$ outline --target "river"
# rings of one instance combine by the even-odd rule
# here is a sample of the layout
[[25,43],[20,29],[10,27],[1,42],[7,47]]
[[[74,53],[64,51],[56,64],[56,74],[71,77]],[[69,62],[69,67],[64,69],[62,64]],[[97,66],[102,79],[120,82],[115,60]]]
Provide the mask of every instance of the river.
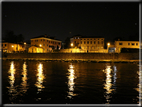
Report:
[[23,61],[21,60],[17,61],[7,60],[3,60],[2,63],[2,103],[5,104],[138,104],[140,100],[139,87],[140,87],[139,83],[140,73],[138,64],[130,63],[104,63],[82,62],[66,62],[44,61]]

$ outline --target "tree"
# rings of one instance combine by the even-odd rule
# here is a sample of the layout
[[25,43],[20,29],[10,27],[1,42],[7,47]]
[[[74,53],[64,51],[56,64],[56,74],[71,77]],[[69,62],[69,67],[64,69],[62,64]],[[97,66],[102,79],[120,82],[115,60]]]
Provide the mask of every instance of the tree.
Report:
[[71,44],[70,39],[68,36],[65,41],[65,46],[64,47],[65,49],[70,47],[70,42]]
[[6,31],[6,33],[3,38],[4,38],[5,41],[15,43],[23,42],[24,40],[24,38],[22,34],[16,35],[15,35],[13,31]]

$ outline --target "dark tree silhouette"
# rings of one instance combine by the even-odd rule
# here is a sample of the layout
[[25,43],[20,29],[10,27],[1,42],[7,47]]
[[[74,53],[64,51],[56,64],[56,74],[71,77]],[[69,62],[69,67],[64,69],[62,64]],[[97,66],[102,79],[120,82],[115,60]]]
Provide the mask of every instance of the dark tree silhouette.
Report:
[[24,41],[24,38],[22,34],[16,35],[15,35],[13,31],[6,31],[6,32],[3,38],[6,42],[19,43]]
[[64,47],[65,49],[70,47],[70,38],[68,36],[65,41],[65,46]]

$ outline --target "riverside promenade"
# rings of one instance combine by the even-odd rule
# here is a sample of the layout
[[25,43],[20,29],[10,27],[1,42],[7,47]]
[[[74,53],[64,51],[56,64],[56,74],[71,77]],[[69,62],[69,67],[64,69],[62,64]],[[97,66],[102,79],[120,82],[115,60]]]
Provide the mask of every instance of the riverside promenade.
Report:
[[37,60],[54,61],[84,61],[91,62],[89,61],[100,62],[138,62],[140,61],[139,57],[139,53],[5,53],[7,54],[2,54],[2,59],[5,60]]

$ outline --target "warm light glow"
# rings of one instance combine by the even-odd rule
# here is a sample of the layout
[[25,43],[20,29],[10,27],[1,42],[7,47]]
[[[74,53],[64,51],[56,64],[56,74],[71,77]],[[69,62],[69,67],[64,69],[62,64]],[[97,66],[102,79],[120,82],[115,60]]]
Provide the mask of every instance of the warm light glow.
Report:
[[42,88],[46,88],[43,86],[43,81],[45,77],[43,74],[43,64],[39,63],[38,65],[37,72],[37,76],[36,74],[37,78],[37,81],[35,85],[36,87],[37,85],[38,91],[38,92],[42,90]]
[[14,62],[12,60],[9,71],[7,72],[11,75],[7,78],[9,78],[9,81],[10,87],[8,87],[9,91],[8,89],[9,92],[9,95],[12,95],[11,99],[12,101],[17,94],[16,88],[14,87],[15,79],[15,71]]
[[110,43],[107,43],[108,46],[110,46]]
[[39,46],[41,47],[43,45],[40,44]]
[[73,46],[73,43],[71,43],[71,46]]
[[105,95],[107,103],[109,104],[110,100],[110,95],[109,94],[114,90],[110,88],[113,86],[112,85],[111,81],[112,82],[111,76],[112,78],[111,74],[111,70],[112,72],[111,66],[106,66],[106,68],[104,72],[106,73],[106,83],[104,84],[104,88],[106,91],[106,95]]
[[13,44],[12,47],[14,47]]
[[74,81],[75,77],[74,73],[75,75],[74,70],[74,68],[72,64],[70,65],[69,66],[69,70],[68,68],[69,73],[67,74],[69,74],[68,79],[68,85],[69,89],[68,96],[66,97],[73,98],[71,97],[75,96],[77,95],[73,93],[74,89],[74,86],[75,82]]
[[26,45],[26,42],[24,42],[24,45]]
[[28,87],[27,82],[28,78],[27,77],[27,66],[25,61],[23,65],[23,70],[22,74],[23,78],[22,76],[22,81],[21,85],[22,87],[21,91],[25,93],[25,91],[26,93],[28,88],[27,85]]

